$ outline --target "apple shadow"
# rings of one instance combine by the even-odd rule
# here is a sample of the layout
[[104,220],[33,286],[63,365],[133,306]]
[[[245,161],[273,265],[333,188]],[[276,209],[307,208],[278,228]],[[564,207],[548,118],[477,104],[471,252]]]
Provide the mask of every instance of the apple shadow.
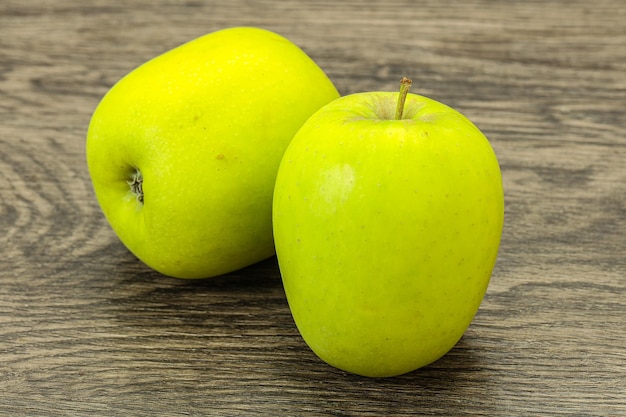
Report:
[[[129,341],[141,336],[141,351],[172,368],[170,372],[195,372],[199,381],[206,377],[208,369],[225,377],[225,383],[237,384],[238,375],[245,374],[247,379],[263,381],[271,380],[273,385],[286,388],[281,391],[281,399],[292,411],[299,407],[327,415],[341,410],[346,415],[362,411],[365,404],[388,415],[399,415],[421,408],[435,410],[444,403],[458,402],[460,410],[496,413],[498,404],[487,398],[467,400],[482,391],[477,388],[494,385],[488,363],[489,359],[472,332],[466,333],[451,351],[430,365],[400,376],[387,378],[368,378],[341,371],[326,364],[311,351],[300,336],[291,315],[283,289],[276,256],[227,275],[203,280],[182,280],[158,274],[131,257],[123,257],[118,264],[113,283],[108,286],[108,318],[114,330],[132,337]],[[247,387],[250,401],[261,400],[268,393],[253,386]],[[138,347],[132,344],[119,347],[133,356]]]
[[121,260],[113,278],[117,282],[109,288],[109,308],[115,318],[126,326],[149,328],[165,331],[174,321],[180,330],[181,325],[201,328],[203,334],[209,332],[212,325],[225,326],[244,315],[251,321],[255,319],[266,322],[269,316],[284,321],[292,321],[283,288],[276,258],[275,256],[255,264],[231,273],[212,278],[191,280],[168,277],[156,272],[134,259]]
[[[305,394],[301,393],[292,400],[320,414],[331,414],[339,410],[345,415],[355,415],[363,411],[364,406],[378,411],[382,415],[412,415],[421,409],[438,410],[447,415],[451,415],[450,403],[459,403],[459,415],[468,412],[487,413],[483,415],[497,415],[499,405],[490,398],[475,398],[477,393],[492,383],[486,357],[481,357],[479,348],[473,345],[471,337],[463,337],[452,350],[435,362],[418,370],[400,376],[384,378],[370,378],[345,372],[327,365],[313,354],[302,341],[297,353],[292,355],[291,364],[283,363],[275,364],[276,379],[286,386],[297,386],[305,383],[314,389]],[[447,403],[447,409],[441,408]]]
[[173,298],[182,297],[187,294],[195,294],[199,292],[226,293],[237,292],[260,291],[281,286],[280,275],[276,257],[274,256],[249,266],[233,272],[215,277],[202,279],[183,279],[166,276],[149,268],[134,257],[120,263],[115,273],[117,279],[117,286],[121,293],[133,294],[139,298],[148,294],[163,293]]

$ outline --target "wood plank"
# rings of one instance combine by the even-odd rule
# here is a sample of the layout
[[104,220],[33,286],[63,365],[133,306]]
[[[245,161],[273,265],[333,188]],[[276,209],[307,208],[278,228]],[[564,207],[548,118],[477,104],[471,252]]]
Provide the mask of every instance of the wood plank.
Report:
[[[626,95],[626,9],[620,0],[499,2],[490,0],[364,1],[150,1],[4,0],[0,5],[0,300],[0,414],[13,416],[96,415],[340,415],[626,415],[626,299],[626,139],[624,135]],[[427,368],[396,378],[374,380],[341,373],[318,360],[300,338],[290,316],[275,258],[213,280],[190,282],[163,277],[143,266],[121,246],[98,209],[85,165],[84,138],[91,113],[104,93],[124,74],[151,57],[202,34],[235,25],[255,25],[277,31],[300,45],[329,75],[342,94],[374,90],[395,90],[402,75],[413,77],[413,90],[455,107],[476,123],[489,137],[501,161],[506,197],[505,230],[498,262],[486,298],[466,335],[449,354]]]

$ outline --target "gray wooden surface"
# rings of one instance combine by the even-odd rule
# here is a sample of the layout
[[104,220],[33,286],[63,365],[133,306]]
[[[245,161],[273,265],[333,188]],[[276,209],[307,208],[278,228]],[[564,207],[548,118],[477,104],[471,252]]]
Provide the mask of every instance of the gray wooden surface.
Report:
[[[294,0],[160,1],[1,0],[0,17],[0,416],[89,416],[318,415],[353,416],[423,415],[626,415],[626,4],[620,0],[471,1],[298,1]],[[506,198],[505,228],[499,257],[486,298],[466,335],[448,355],[426,368],[401,377],[376,381],[346,374],[321,363],[299,338],[286,303],[275,258],[221,278],[198,282],[169,279],[148,270],[121,246],[98,209],[85,166],[84,138],[91,113],[106,90],[124,74],[151,57],[201,34],[235,25],[254,25],[277,31],[304,48],[329,75],[342,94],[371,90],[395,90],[401,75],[413,78],[413,90],[455,107],[475,122],[489,137],[501,162]]]

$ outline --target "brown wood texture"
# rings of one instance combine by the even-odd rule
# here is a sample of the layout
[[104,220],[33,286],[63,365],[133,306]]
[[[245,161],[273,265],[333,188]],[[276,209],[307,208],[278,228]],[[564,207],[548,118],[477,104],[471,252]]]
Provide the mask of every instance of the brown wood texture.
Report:
[[[433,415],[590,415],[609,416],[626,415],[626,29],[626,4],[620,0],[471,1],[299,1],[293,0],[159,1],[1,0],[0,17],[0,416],[156,416],[323,415],[348,416]],[[145,60],[204,33],[236,25],[260,26],[277,31],[301,46],[328,74],[342,94],[372,90],[395,90],[402,75],[413,77],[413,90],[455,107],[475,122],[489,137],[501,163],[506,199],[505,227],[498,263],[479,313],[461,341],[450,353],[427,368],[393,379],[365,379],[336,370],[319,361],[301,340],[290,316],[275,258],[218,279],[191,282],[163,277],[139,263],[121,245],[102,216],[92,191],[84,156],[85,133],[92,111],[111,84]]]

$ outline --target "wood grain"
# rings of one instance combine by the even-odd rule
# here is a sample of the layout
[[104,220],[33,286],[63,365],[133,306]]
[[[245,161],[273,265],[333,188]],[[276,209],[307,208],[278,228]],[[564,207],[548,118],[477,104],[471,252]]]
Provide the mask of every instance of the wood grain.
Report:
[[[152,1],[4,0],[0,5],[0,360],[0,416],[99,415],[103,416],[298,415],[372,416],[393,415],[626,415],[626,122],[626,9],[620,0],[503,2],[483,0],[371,1]],[[346,374],[321,363],[298,336],[286,303],[275,258],[217,279],[191,282],[165,278],[145,268],[122,247],[102,217],[91,189],[84,157],[84,137],[91,113],[106,90],[125,73],[157,54],[207,32],[234,25],[260,26],[279,32],[301,46],[327,72],[342,94],[373,90],[395,90],[402,75],[413,77],[413,90],[458,108],[477,124],[491,140],[501,162],[506,196],[505,229],[498,262],[484,303],[466,335],[448,355],[426,368],[398,378],[374,380]]]

